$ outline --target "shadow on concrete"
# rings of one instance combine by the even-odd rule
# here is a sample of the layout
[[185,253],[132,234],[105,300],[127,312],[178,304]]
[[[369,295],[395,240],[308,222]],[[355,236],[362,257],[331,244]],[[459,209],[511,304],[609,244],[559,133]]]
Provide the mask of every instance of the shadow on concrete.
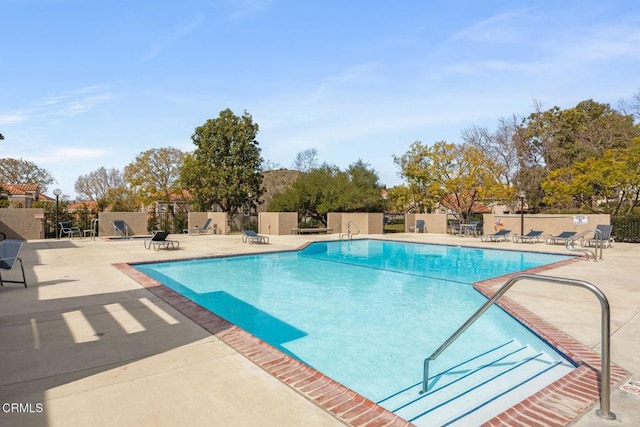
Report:
[[[55,295],[56,290],[51,288],[61,284],[80,281],[72,278],[38,282],[34,266],[41,265],[37,250],[56,248],[76,248],[72,241],[53,241],[32,243],[24,256],[28,288],[17,285],[0,287],[0,342],[2,346],[2,362],[0,366],[0,416],[0,426],[48,426],[47,401],[65,394],[81,392],[83,388],[121,382],[118,368],[211,337],[210,333],[187,320],[172,307],[145,289],[140,289],[70,297],[50,297],[43,299],[42,295]],[[94,382],[90,377],[114,371]]]

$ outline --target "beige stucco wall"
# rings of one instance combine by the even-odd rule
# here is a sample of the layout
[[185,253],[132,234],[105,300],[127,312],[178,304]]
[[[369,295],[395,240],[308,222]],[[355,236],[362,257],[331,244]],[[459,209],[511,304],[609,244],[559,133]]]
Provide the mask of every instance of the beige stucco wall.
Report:
[[[579,233],[585,230],[595,229],[598,224],[611,224],[610,215],[606,214],[581,215],[559,214],[542,214],[528,215],[523,215],[524,223],[524,232],[525,234],[532,230],[539,230],[543,231],[545,235],[556,235],[564,231],[574,231]],[[495,232],[494,226],[498,218],[504,223],[505,229],[511,230],[513,234],[520,234],[521,224],[521,216],[517,214],[499,215],[489,214],[483,215],[483,230],[484,234],[491,234]],[[587,223],[577,223],[579,219],[584,219]]]
[[412,232],[417,220],[425,220],[426,233],[447,234],[447,214],[434,214],[420,213],[418,214],[405,214],[405,232]]
[[21,240],[38,239],[44,238],[43,222],[44,214],[44,209],[40,208],[2,208],[0,211],[0,231],[6,234],[7,239],[17,239]]
[[99,212],[99,236],[103,237],[118,236],[114,231],[113,222],[115,220],[122,220],[127,227],[129,236],[140,235],[148,235],[147,226],[147,218],[148,216],[146,212]]
[[332,229],[332,233],[346,233],[348,230],[348,223],[351,222],[357,226],[357,228],[352,227],[350,232],[354,233],[358,228],[361,234],[383,234],[383,213],[352,213],[332,212],[328,214],[328,222],[327,227]]
[[298,214],[295,212],[259,212],[258,217],[258,231],[260,234],[273,235],[286,235],[291,234],[292,229],[298,227]]

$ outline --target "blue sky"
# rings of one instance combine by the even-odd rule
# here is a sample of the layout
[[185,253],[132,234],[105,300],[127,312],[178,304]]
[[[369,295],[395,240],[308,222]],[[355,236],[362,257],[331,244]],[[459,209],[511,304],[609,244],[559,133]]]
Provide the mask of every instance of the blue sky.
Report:
[[22,158],[48,170],[58,182],[57,186],[73,199],[75,179],[101,167],[121,169],[140,153],[151,148],[172,147],[191,152],[193,130],[228,107],[238,115],[248,110],[260,127],[258,138],[264,158],[282,167],[290,167],[299,151],[317,148],[320,160],[344,168],[361,158],[376,170],[388,187],[401,183],[391,156],[404,154],[413,142],[460,141],[460,132],[475,125],[496,129],[499,118],[532,113],[535,100],[547,108],[557,105],[567,109],[588,98],[616,106],[640,89],[640,3],[636,1],[541,1],[409,0],[393,2],[371,1],[236,0],[184,1],[0,0],[0,131],[6,138],[0,143],[1,157]]

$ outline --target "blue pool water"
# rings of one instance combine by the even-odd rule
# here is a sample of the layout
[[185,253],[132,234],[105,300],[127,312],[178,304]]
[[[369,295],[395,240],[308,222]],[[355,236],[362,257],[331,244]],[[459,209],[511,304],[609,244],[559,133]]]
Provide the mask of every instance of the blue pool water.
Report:
[[[421,381],[423,360],[437,348],[487,300],[470,285],[478,281],[565,260],[570,257],[558,255],[371,240],[314,243],[301,251],[135,265],[137,269],[267,342],[374,401],[382,401],[400,390]],[[513,340],[540,351],[552,354],[561,362],[564,358],[498,307],[493,307],[433,363],[434,372],[464,362],[472,354],[478,354]]]

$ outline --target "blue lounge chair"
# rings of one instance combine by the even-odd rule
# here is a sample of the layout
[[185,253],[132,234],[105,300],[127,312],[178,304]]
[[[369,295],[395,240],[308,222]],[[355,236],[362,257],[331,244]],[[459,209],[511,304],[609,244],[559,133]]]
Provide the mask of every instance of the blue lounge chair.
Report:
[[59,238],[63,238],[61,237],[65,236],[73,238],[76,233],[79,237],[82,236],[82,232],[80,228],[71,226],[71,223],[67,221],[61,221],[59,224],[60,229],[59,234]]
[[255,243],[264,244],[268,244],[270,239],[266,236],[260,235],[251,230],[243,230],[242,233],[242,239],[243,243],[248,243],[252,244]]
[[115,220],[113,221],[114,231],[114,235],[120,235],[123,237],[128,237],[128,227],[123,220]]
[[169,232],[163,231],[158,231],[149,239],[144,241],[144,245],[146,249],[152,248],[156,251],[158,251],[162,248],[169,249],[179,249],[179,242],[177,241],[167,239]]
[[601,243],[603,248],[612,247],[614,243],[614,239],[612,235],[613,225],[606,225],[600,224],[595,227],[599,231],[600,235],[599,237],[597,231],[592,238],[584,239],[581,242],[582,246],[599,246]]
[[426,228],[425,221],[423,220],[416,220],[415,225],[416,226],[412,227],[412,230],[417,233],[419,232],[424,233],[426,233]]
[[541,237],[543,233],[543,231],[537,231],[531,230],[530,232],[524,235],[520,235],[516,236],[513,237],[513,241],[517,243],[519,242],[522,243],[535,243],[541,241]]
[[14,280],[3,280],[0,273],[0,286],[2,286],[6,283],[15,283],[24,284],[25,289],[27,287],[26,278],[24,272],[23,264],[21,258],[19,257],[21,249],[25,242],[24,240],[19,240],[7,239],[0,242],[0,269],[8,270],[12,270],[16,263],[16,261],[19,261],[22,275],[22,281]]
[[567,241],[572,240],[576,233],[575,231],[564,231],[559,234],[560,235],[555,236],[551,235],[552,236],[547,236],[545,240],[546,244],[565,244]]
[[507,229],[503,230],[500,230],[495,233],[491,234],[482,235],[481,237],[481,241],[490,241],[494,242],[505,241],[507,240],[509,235],[511,232],[511,230],[505,230]]
[[193,228],[183,230],[185,234],[193,235],[212,234],[217,234],[217,226],[215,223],[212,227],[212,218],[207,218],[207,219],[202,227],[197,226]]

